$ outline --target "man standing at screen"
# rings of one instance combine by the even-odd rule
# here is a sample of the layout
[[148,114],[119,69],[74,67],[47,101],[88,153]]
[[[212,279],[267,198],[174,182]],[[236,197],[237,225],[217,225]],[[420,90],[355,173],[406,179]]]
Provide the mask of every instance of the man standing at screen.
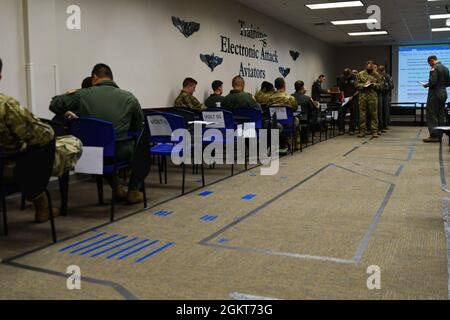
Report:
[[442,138],[442,131],[434,129],[445,124],[445,106],[447,99],[447,87],[450,86],[449,75],[449,69],[441,63],[436,56],[430,56],[427,61],[431,67],[429,82],[423,86],[429,89],[427,104],[427,120],[430,134],[429,138],[422,140],[426,143],[431,143],[440,142]]

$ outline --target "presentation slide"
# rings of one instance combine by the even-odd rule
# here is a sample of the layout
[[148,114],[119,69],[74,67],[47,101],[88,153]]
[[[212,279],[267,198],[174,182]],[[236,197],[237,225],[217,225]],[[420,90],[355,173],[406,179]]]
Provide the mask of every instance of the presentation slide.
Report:
[[450,66],[450,45],[426,45],[422,46],[403,46],[399,47],[399,59],[398,82],[397,86],[398,92],[398,102],[411,102],[426,103],[427,101],[428,90],[422,87],[419,82],[424,83],[428,83],[430,71],[431,69],[427,62],[427,58],[432,55],[436,55],[441,62],[447,66]]

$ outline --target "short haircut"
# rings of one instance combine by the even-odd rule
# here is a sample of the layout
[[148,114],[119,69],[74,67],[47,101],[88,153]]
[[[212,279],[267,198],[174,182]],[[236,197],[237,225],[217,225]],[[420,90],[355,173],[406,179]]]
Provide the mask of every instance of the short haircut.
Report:
[[304,85],[304,81],[298,80],[300,81],[296,81],[295,84],[295,89],[296,91],[300,91],[304,89],[305,83]]
[[217,80],[212,83],[212,87],[213,91],[215,91],[219,89],[219,88],[223,86],[223,82],[219,80]]
[[429,57],[428,56],[428,61],[434,60],[437,61],[438,60],[437,56],[433,55]]
[[112,80],[113,80],[113,73],[111,69],[108,65],[102,63],[98,63],[100,64],[95,65],[92,71],[92,76],[96,76],[99,78],[108,78]]
[[93,86],[92,81],[92,77],[88,77],[84,79],[82,83],[82,88],[84,89],[89,88]]
[[0,59],[0,74],[1,74],[3,66],[3,63],[1,57]]
[[183,88],[186,88],[190,86],[194,86],[198,84],[198,83],[195,79],[191,78],[187,77],[189,78],[186,78],[183,82]]
[[372,64],[373,65],[377,64],[374,62],[376,61],[371,60],[367,61],[367,65]]
[[267,81],[264,81],[261,86],[261,90],[264,92],[269,92],[274,91],[274,85],[271,83]]
[[275,80],[275,88],[278,90],[285,88],[286,84],[285,80],[282,78],[280,77]]
[[232,84],[233,88],[239,86],[241,86],[245,84],[245,81],[243,77],[239,76],[235,76],[232,80]]
[[325,74],[324,76],[323,74],[319,76],[319,80],[321,78],[325,78]]

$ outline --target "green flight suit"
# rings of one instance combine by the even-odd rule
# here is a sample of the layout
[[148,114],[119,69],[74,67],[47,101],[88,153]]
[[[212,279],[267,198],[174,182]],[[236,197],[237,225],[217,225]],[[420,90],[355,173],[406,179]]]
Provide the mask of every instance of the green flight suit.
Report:
[[[54,130],[35,116],[27,109],[20,106],[19,102],[10,97],[0,94],[0,150],[7,156],[12,156],[18,153],[23,152],[29,147],[39,147],[44,146],[51,142],[54,138]],[[82,145],[80,140],[72,136],[65,136],[56,138],[56,145],[55,160],[52,175],[58,177],[73,169],[76,163],[81,156],[82,152]],[[9,181],[13,176],[13,171],[15,165],[13,161],[7,161],[4,165],[4,177]]]
[[[50,110],[58,115],[64,115],[67,111],[71,111],[75,113],[80,117],[96,118],[113,124],[115,130],[117,141],[129,138],[129,132],[137,132],[142,130],[144,118],[142,110],[139,102],[135,96],[129,92],[120,89],[115,82],[107,80],[100,82],[92,88],[78,90],[77,92],[70,94],[66,94],[54,97],[50,106]],[[131,160],[135,146],[133,142],[127,142],[125,143],[119,143],[117,147],[116,160],[121,161]]]
[[215,108],[217,107],[217,103],[220,103],[220,106],[221,108],[224,100],[224,98],[222,95],[216,94],[211,94],[205,101],[204,105],[208,108]]
[[229,95],[226,96],[223,103],[223,107],[228,110],[232,110],[242,108],[249,108],[254,109],[261,110],[261,106],[254,100],[251,94],[241,91],[236,90],[232,90]]
[[[382,87],[382,79],[379,74],[375,71],[369,73],[366,69],[358,74],[357,79],[355,86],[360,93],[359,96],[360,118],[360,129],[362,134],[367,133],[367,113],[370,117],[371,121],[371,128],[372,134],[378,133],[379,126],[378,123],[378,93]],[[373,84],[365,89],[365,85],[368,80]]]
[[176,97],[175,103],[175,107],[185,107],[193,109],[199,111],[200,111],[206,108],[205,107],[202,103],[200,103],[196,97],[182,90],[177,98]]
[[442,131],[435,130],[436,127],[445,125],[445,106],[447,99],[447,91],[446,87],[450,86],[449,79],[449,72],[448,68],[439,62],[430,70],[430,78],[428,83],[426,86],[429,90],[427,104],[427,119],[430,135],[433,138],[442,138]]

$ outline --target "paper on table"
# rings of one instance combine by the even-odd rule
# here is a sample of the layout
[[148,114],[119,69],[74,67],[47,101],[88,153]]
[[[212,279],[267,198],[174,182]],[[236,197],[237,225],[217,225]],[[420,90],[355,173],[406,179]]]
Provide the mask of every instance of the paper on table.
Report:
[[420,81],[416,81],[421,85],[424,86],[428,84]]
[[75,167],[75,172],[77,173],[88,174],[103,175],[103,148],[95,147],[83,147],[83,153],[81,157],[77,163]]

